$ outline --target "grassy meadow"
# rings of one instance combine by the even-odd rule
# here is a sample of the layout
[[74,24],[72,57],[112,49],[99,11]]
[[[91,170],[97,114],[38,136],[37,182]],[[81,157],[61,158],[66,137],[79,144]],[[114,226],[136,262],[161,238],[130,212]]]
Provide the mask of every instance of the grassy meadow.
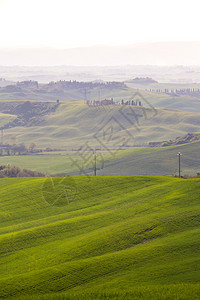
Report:
[[[194,176],[198,172],[200,172],[200,158],[199,154],[200,150],[200,142],[194,142],[186,144],[166,147],[138,147],[117,151],[113,150],[112,153],[108,153],[108,151],[96,150],[97,171],[97,175],[173,175],[178,174],[178,160],[177,153],[180,152],[183,154],[181,158],[181,174]],[[0,165],[6,165],[15,166],[40,172],[54,175],[58,174],[69,175],[90,175],[94,173],[94,159],[93,152],[88,151],[82,156],[83,150],[77,151],[66,151],[29,155],[21,155],[0,157]],[[85,173],[79,173],[83,167]],[[88,157],[85,164],[83,159]]]
[[7,143],[11,142],[11,138],[14,136],[17,143],[24,143],[27,145],[33,142],[37,144],[39,148],[44,148],[48,147],[57,148],[62,148],[68,150],[78,148],[87,142],[96,148],[103,147],[96,137],[97,134],[102,135],[102,132],[113,128],[113,136],[105,146],[112,147],[116,144],[117,139],[125,138],[125,144],[129,146],[142,145],[152,142],[173,139],[178,136],[182,136],[189,132],[198,132],[200,125],[200,113],[186,112],[175,110],[155,108],[150,104],[151,102],[145,104],[145,108],[141,107],[119,106],[89,107],[82,101],[70,101],[61,103],[56,112],[44,116],[36,126],[19,126],[10,128],[4,130],[4,142]]
[[[75,160],[78,164],[82,163],[81,154],[81,146],[83,149],[88,147],[92,150],[97,149],[97,170],[99,175],[169,175],[177,173],[178,169],[176,152],[180,151],[183,153],[182,162],[182,170],[183,174],[195,175],[199,170],[199,142],[177,146],[156,148],[142,147],[150,142],[167,140],[182,136],[189,132],[199,132],[200,124],[200,118],[199,113],[186,112],[174,110],[162,109],[154,109],[150,106],[145,108],[141,107],[134,107],[133,111],[131,107],[121,106],[88,107],[83,101],[69,101],[62,103],[55,112],[45,115],[42,122],[35,126],[19,126],[10,128],[4,130],[4,143],[12,143],[13,136],[17,143],[23,143],[27,146],[32,142],[36,143],[37,147],[44,150],[47,146],[53,149],[62,149],[63,151],[57,151],[40,153],[36,155],[27,155],[5,156],[0,156],[0,165],[6,165],[17,166],[49,174],[66,174],[79,175],[79,168],[71,160]],[[4,124],[16,116],[1,114],[0,121]],[[92,160],[88,161],[82,168],[87,169],[87,173],[93,173]],[[103,169],[101,163],[103,160]]]
[[167,299],[199,299],[200,289],[199,281],[200,275],[199,260],[200,236],[199,220],[200,212],[200,179],[183,179],[154,176],[99,176],[97,177],[77,177],[55,178],[27,178],[0,179],[0,299],[7,299]]

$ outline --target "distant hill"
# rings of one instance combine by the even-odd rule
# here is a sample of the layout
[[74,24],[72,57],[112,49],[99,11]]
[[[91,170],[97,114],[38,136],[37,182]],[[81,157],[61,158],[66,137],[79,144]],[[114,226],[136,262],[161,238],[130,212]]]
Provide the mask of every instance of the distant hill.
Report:
[[128,83],[134,83],[138,84],[145,85],[156,83],[158,83],[158,81],[154,80],[153,79],[148,77],[144,78],[137,78],[139,77],[126,81]]
[[44,101],[61,99],[62,100],[86,100],[88,99],[92,100],[107,97],[114,97],[121,100],[120,95],[127,97],[132,95],[134,91],[130,88],[128,88],[124,82],[116,81],[110,81],[106,82],[102,81],[82,82],[76,80],[72,80],[66,81],[67,80],[52,81],[47,84],[41,84],[36,81],[29,80],[27,81],[17,82],[17,83],[0,88],[0,100],[37,100]]
[[198,141],[200,140],[200,134],[198,133],[189,133],[181,137],[177,137],[176,139],[167,141],[157,142],[150,142],[149,145],[151,147],[160,147],[171,146],[184,144],[193,142]]
[[[158,142],[164,140],[174,139],[178,136],[182,136],[187,133],[199,132],[200,124],[200,120],[199,113],[193,113],[171,110],[159,109],[149,106],[149,103],[141,99],[143,107],[115,105],[102,106],[102,107],[89,106],[82,101],[72,101],[62,102],[57,106],[57,102],[24,102],[20,103],[12,101],[10,102],[0,102],[0,108],[2,112],[16,115],[20,116],[20,120],[26,118],[26,123],[20,123],[16,126],[4,126],[5,130],[5,140],[9,140],[9,136],[17,136],[18,142],[28,144],[34,140],[40,147],[49,147],[58,148],[56,146],[74,148],[78,149],[81,145],[88,141],[94,146],[98,147],[99,143],[94,136],[97,132],[109,122],[109,123],[117,133],[117,137],[110,142],[112,148],[116,138],[121,138],[126,135],[127,142],[125,144],[130,147],[136,145],[146,145],[150,142]],[[7,108],[10,104],[10,110]]]
[[[200,114],[184,112],[174,110],[158,109],[154,110],[146,105],[146,107],[136,107],[117,105],[99,106],[101,107],[89,106],[81,101],[71,101],[62,103],[54,110],[56,103],[54,102],[47,103],[33,102],[29,103],[25,102],[20,104],[12,101],[5,104],[10,105],[14,113],[26,111],[30,112],[30,120],[26,120],[26,123],[17,124],[12,120],[18,117],[15,115],[2,114],[4,121],[1,126],[4,126],[4,143],[11,144],[14,139],[17,144],[23,143],[27,146],[33,142],[41,149],[45,150],[46,148],[57,149],[64,151],[54,153],[50,152],[31,155],[4,156],[0,157],[0,164],[4,165],[8,164],[49,174],[56,174],[60,173],[78,175],[80,169],[69,159],[72,158],[77,162],[81,161],[81,153],[85,148],[92,151],[90,154],[97,148],[98,161],[101,154],[105,159],[105,165],[103,169],[98,171],[98,174],[106,175],[133,174],[146,174],[169,175],[177,172],[177,151],[183,151],[184,174],[190,173],[194,174],[199,171],[199,142],[191,143],[196,135],[195,133],[200,131]],[[187,144],[170,147],[147,147],[150,142],[158,142],[159,146],[161,141],[175,140],[177,136],[185,138],[180,139],[179,143],[185,141]],[[39,114],[33,117],[35,122],[31,122],[32,118],[32,114],[35,110],[39,110]],[[93,173],[92,163],[89,162],[90,173]],[[14,103],[19,105],[14,108]],[[189,131],[192,134],[186,135]]]
[[54,101],[61,100],[59,101],[79,100],[92,101],[97,100],[112,99],[116,102],[123,102],[131,101],[135,98],[143,98],[142,102],[148,101],[152,105],[157,108],[162,108],[173,109],[190,112],[200,112],[200,85],[192,84],[194,85],[184,85],[166,84],[170,91],[170,86],[174,91],[177,85],[180,90],[184,87],[185,91],[189,86],[191,92],[173,93],[156,92],[155,84],[159,90],[161,88],[164,90],[165,85],[157,83],[146,83],[153,79],[145,78],[136,78],[136,81],[141,83],[126,82],[120,81],[89,81],[65,80],[53,81],[46,84],[31,80],[19,82],[15,84],[9,85],[0,89],[0,102],[7,100],[22,101],[33,100],[41,102],[42,101]]
[[105,66],[138,65],[200,65],[200,60],[199,56],[200,48],[200,42],[157,42],[153,43],[138,43],[130,45],[118,46],[102,46],[104,45],[97,46],[76,48],[60,49],[47,48],[27,49],[0,49],[0,65],[10,65],[33,66],[61,66],[66,65],[73,66]]
[[162,88],[166,88],[166,84],[172,83],[177,85],[184,84],[194,84],[200,82],[200,66],[194,65],[185,65],[187,66],[179,65],[170,66],[164,65],[143,65],[127,64],[125,65],[119,65],[115,66],[111,65],[105,66],[97,66],[99,65],[91,66],[62,65],[54,66],[15,66],[4,66],[0,65],[0,71],[1,77],[5,78],[10,81],[37,81],[41,83],[47,83],[52,81],[67,80],[88,81],[92,82],[97,80],[97,82],[106,81],[125,81],[137,77],[149,77],[154,79],[160,83],[166,83]]
[[13,115],[13,119],[9,122],[5,122],[0,128],[0,130],[3,130],[15,127],[19,127],[24,126],[28,127],[33,126],[39,126],[41,122],[44,122],[44,116],[51,113],[55,112],[59,105],[59,103],[47,102],[39,102],[21,101],[18,101],[14,102],[0,102],[0,112],[4,114],[6,118],[8,115]]

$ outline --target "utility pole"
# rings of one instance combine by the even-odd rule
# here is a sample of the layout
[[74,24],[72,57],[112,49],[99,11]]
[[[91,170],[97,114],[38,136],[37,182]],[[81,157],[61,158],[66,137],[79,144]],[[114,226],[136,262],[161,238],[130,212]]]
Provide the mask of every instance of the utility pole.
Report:
[[96,151],[95,149],[94,156],[94,175],[95,177],[97,172],[95,171],[97,171],[96,160]]
[[86,104],[87,101],[87,91],[85,87],[84,94],[84,100]]
[[181,176],[181,156],[182,156],[181,152],[178,152],[177,156],[178,154],[178,158],[179,172],[179,179]]
[[1,133],[1,143],[3,146],[4,140],[4,132],[2,128]]

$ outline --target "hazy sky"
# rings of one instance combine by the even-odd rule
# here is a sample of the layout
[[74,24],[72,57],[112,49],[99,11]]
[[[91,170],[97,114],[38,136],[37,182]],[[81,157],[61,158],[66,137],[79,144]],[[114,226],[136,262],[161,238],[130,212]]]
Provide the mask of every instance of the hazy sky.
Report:
[[199,30],[200,26],[200,0],[194,0],[187,1],[171,0],[166,1],[156,0],[125,0],[121,1],[115,0],[55,0],[0,0],[0,24],[1,28],[0,41],[0,48],[15,47],[46,47],[63,48],[85,46],[104,44],[105,45],[125,45],[140,42],[173,41],[196,41],[200,40],[200,35]]

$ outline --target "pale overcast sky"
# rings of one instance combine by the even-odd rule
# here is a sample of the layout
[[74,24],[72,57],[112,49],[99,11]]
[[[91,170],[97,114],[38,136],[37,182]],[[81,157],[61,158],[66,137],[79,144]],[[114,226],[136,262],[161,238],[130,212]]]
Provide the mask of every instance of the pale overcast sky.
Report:
[[194,0],[187,1],[171,0],[166,1],[156,0],[125,0],[121,1],[115,0],[55,0],[0,0],[0,26],[1,30],[0,39],[0,48],[21,47],[45,47],[64,48],[97,45],[126,45],[141,42],[180,41],[200,41],[200,36],[199,30],[200,26],[200,0]]

